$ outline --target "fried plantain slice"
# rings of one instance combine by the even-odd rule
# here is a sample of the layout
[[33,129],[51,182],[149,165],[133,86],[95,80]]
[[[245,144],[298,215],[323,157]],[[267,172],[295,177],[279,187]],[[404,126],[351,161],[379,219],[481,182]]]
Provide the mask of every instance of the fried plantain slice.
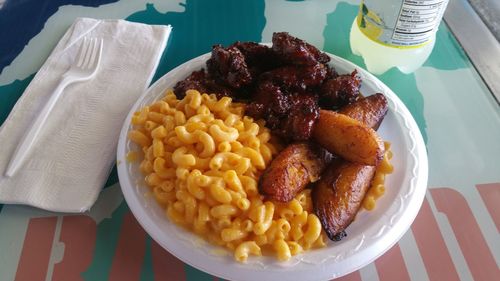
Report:
[[376,166],[382,159],[384,151],[384,144],[381,138],[377,135],[375,131],[359,121],[345,115],[331,111],[325,110],[320,110],[320,116],[313,130],[313,137],[316,142],[330,152],[343,158],[349,161],[365,165]]
[[337,112],[348,116],[359,121],[372,129],[377,130],[379,126],[383,120],[388,110],[388,106],[386,97],[382,93],[378,93],[358,100],[341,108],[341,109]]
[[327,167],[322,175],[320,180],[316,182],[312,190],[312,196],[314,211],[320,220],[323,228],[331,240],[336,241],[340,240],[345,235],[344,230],[354,219],[359,209],[376,170],[376,166],[368,166],[350,162],[337,158]]
[[317,181],[324,169],[334,156],[329,152],[314,143],[305,142],[291,144],[279,153],[262,175],[259,180],[259,192],[268,198],[280,202],[288,202],[292,200],[298,192],[302,191],[309,183]]

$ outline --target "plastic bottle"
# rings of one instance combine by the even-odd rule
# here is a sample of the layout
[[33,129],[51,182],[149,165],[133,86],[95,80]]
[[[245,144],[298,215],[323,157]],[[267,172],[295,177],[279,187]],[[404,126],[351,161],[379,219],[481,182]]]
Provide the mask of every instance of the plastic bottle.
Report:
[[375,74],[381,74],[393,67],[398,67],[402,73],[411,73],[420,67],[428,58],[434,47],[436,32],[449,0],[361,0],[359,12],[353,23],[350,34],[350,43],[352,52],[363,57],[367,70]]

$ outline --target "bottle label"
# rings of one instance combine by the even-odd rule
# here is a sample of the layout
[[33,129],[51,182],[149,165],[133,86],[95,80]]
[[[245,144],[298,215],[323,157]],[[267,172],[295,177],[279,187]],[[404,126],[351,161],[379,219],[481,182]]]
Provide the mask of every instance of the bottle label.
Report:
[[357,18],[357,23],[359,28],[366,36],[375,41],[384,45],[397,48],[412,48],[419,47],[427,43],[432,37],[436,31],[449,0],[362,0]]

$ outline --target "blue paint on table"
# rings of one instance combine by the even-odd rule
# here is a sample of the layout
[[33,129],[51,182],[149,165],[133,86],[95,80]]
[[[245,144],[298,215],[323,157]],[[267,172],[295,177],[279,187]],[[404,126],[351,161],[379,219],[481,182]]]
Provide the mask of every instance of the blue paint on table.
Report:
[[10,44],[0,43],[0,72],[16,58],[30,40],[43,29],[45,23],[61,6],[68,5],[77,5],[93,7],[97,7],[101,5],[119,1],[117,0],[22,0],[7,0],[0,10],[0,36],[3,42],[8,42]]

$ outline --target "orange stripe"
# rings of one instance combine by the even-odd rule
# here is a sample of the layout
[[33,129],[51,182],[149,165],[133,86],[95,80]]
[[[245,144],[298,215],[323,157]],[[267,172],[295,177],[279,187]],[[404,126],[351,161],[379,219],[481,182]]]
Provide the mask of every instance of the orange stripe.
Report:
[[429,278],[432,281],[438,281],[445,280],[449,281],[460,280],[457,272],[447,248],[442,235],[439,229],[438,224],[433,214],[427,199],[424,202],[416,219],[412,226],[412,230],[421,256]]
[[[15,281],[22,281],[45,280],[47,273],[50,258],[57,220],[57,217],[46,217],[44,218],[33,218],[29,221],[21,255],[16,274]],[[8,253],[3,253],[4,255],[8,255]]]
[[140,275],[145,255],[146,234],[130,212],[124,216],[116,251],[111,267],[109,281],[135,281],[140,279]]
[[157,281],[167,280],[171,280],[186,281],[186,275],[184,269],[184,263],[176,258],[164,249],[158,244],[153,240],[151,246],[153,262],[154,280]]
[[439,188],[430,190],[438,211],[445,213],[447,216],[459,245],[473,277],[477,281],[485,281],[496,280],[500,275],[500,271],[487,245],[477,222],[474,217],[472,212],[464,197],[456,190],[449,188]]
[[64,255],[62,261],[55,265],[52,280],[55,281],[85,281],[81,275],[88,267],[91,264],[96,240],[96,233],[97,229],[95,221],[90,217],[82,215],[76,215],[74,216],[64,216],[61,228],[60,241],[64,243]]
[[407,280],[410,281],[410,278],[400,250],[399,244],[395,244],[391,249],[378,259],[375,262],[376,267],[380,280],[394,280],[403,281]]
[[487,208],[489,213],[496,225],[498,233],[500,230],[500,206],[499,208],[500,200],[500,183],[495,183],[491,184],[487,184],[475,185],[482,198]]

